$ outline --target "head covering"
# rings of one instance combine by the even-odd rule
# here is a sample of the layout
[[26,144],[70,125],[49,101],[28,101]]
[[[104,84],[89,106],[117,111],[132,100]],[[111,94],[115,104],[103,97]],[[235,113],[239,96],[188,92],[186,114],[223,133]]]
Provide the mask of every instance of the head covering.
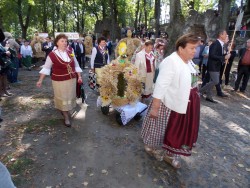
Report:
[[159,48],[161,46],[165,46],[165,44],[163,40],[158,40],[156,44],[155,43],[155,48]]
[[4,32],[5,38],[8,39],[13,38],[12,34],[9,32]]

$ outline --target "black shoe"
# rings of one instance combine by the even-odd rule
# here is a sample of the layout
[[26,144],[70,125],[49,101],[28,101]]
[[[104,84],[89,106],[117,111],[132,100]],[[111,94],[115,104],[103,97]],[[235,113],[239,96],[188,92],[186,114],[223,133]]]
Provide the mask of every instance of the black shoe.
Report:
[[4,94],[1,95],[1,97],[9,97],[9,95],[8,95],[4,93]]
[[206,101],[208,101],[214,103],[218,103],[218,102],[211,98],[208,98],[207,96]]
[[240,90],[241,93],[245,93],[245,90]]
[[64,120],[64,125],[67,127],[71,127],[71,124],[69,120],[69,123]]
[[223,93],[219,94],[217,94],[217,96],[222,97],[227,97],[229,96]]

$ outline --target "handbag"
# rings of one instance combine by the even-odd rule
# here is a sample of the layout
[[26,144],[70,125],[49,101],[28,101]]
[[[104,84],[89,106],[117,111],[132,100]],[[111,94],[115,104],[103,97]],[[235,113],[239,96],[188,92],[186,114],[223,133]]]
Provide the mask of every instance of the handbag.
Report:
[[10,59],[10,58],[1,57],[0,60],[0,66],[5,69],[8,68],[12,69],[13,68],[13,64],[11,60]]
[[86,98],[84,87],[84,84],[82,83],[77,83],[76,90],[76,97],[78,98],[82,98],[82,102],[83,104]]
[[97,90],[98,89],[96,77],[96,73],[95,73],[91,71],[89,71],[88,84],[90,88],[90,89],[95,90]]

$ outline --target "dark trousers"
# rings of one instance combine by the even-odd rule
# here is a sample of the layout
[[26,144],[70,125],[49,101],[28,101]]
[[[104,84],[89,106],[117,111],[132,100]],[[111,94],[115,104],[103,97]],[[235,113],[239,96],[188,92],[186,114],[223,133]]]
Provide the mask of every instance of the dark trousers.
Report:
[[80,67],[83,68],[85,67],[85,57],[83,53],[79,55],[76,57],[76,58],[78,62]]
[[[208,83],[210,82],[210,75],[208,71],[207,71],[203,80],[201,87],[203,87]],[[217,93],[217,95],[221,95],[223,93],[221,88],[221,84],[219,83],[215,85]]]
[[202,82],[204,80],[207,70],[207,66],[203,64],[202,67]]
[[250,74],[250,66],[240,65],[238,67],[237,79],[235,83],[235,88],[233,89],[238,90],[239,88],[239,86],[242,79],[243,77],[242,86],[240,87],[240,91],[245,91],[246,89]]
[[0,76],[0,95],[8,93],[7,92],[7,87],[8,83],[7,78],[7,74],[3,73],[1,73]]
[[82,68],[85,68],[85,55],[83,54],[81,54],[81,60]]
[[79,55],[77,56],[76,57],[76,58],[80,67],[81,67],[81,56]]
[[[229,84],[229,80],[231,68],[233,63],[233,61],[230,62],[229,61],[226,67],[225,74],[225,85],[228,85]],[[223,65],[223,69],[224,71],[224,67]]]
[[11,70],[8,70],[7,76],[8,80],[10,83],[14,83],[18,81],[17,76],[18,78],[19,63],[19,62],[18,58],[16,58],[12,61],[13,65],[13,68],[9,69]]

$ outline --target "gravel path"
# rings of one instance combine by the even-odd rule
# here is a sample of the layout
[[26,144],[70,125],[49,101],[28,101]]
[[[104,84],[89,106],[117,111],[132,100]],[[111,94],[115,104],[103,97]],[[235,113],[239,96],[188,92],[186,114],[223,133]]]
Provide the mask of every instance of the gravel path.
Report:
[[[119,126],[115,120],[115,112],[111,110],[110,114],[106,116],[96,106],[97,95],[86,87],[86,91],[88,96],[86,104],[82,104],[79,99],[77,108],[74,113],[73,128],[67,128],[63,126],[61,113],[54,111],[50,77],[46,78],[42,89],[35,88],[35,84],[38,78],[38,69],[30,71],[20,70],[20,77],[23,83],[11,85],[11,90],[15,95],[9,98],[5,98],[1,103],[4,122],[0,130],[0,160],[6,164],[12,173],[14,181],[18,188],[79,188],[83,187],[96,188],[133,188],[196,187],[226,187],[249,187],[250,175],[250,92],[245,94],[228,92],[229,96],[227,99],[215,97],[219,104],[214,104],[201,99],[201,121],[198,142],[191,157],[182,157],[182,169],[176,170],[163,162],[159,162],[145,153],[140,135],[142,120],[138,121],[133,120],[126,126]],[[86,78],[88,70],[83,70]]]

